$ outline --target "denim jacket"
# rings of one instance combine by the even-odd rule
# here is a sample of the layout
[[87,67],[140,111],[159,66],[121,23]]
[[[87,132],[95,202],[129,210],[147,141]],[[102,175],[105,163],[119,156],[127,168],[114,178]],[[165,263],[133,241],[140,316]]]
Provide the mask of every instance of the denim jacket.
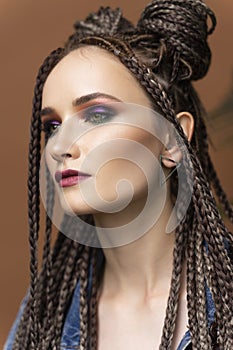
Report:
[[[79,317],[79,308],[80,286],[78,282],[73,295],[72,301],[67,314],[64,325],[61,340],[61,350],[78,350],[79,348],[80,337],[79,330],[79,326],[80,322]],[[26,296],[21,304],[16,320],[13,325],[3,350],[12,350],[12,346],[14,341],[15,334],[25,305],[27,297]],[[210,327],[214,320],[215,309],[212,297],[209,289],[206,286],[207,306],[208,323]],[[191,340],[190,333],[188,330],[185,334],[178,347],[177,350],[187,350],[191,349]]]

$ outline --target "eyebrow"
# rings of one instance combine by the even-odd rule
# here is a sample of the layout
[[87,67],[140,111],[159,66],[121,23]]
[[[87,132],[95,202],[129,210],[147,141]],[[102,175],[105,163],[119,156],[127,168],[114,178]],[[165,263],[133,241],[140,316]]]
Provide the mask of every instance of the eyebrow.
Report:
[[[75,107],[80,106],[94,100],[99,98],[111,100],[118,102],[124,102],[114,96],[108,94],[97,92],[95,93],[93,93],[76,98],[72,103],[73,106]],[[40,117],[48,115],[55,113],[55,109],[54,109],[51,107],[44,107],[40,112]]]

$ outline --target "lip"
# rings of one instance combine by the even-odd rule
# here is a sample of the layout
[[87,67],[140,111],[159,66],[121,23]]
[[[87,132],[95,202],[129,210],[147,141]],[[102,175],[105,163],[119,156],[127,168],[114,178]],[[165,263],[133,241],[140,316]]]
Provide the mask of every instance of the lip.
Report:
[[84,173],[77,170],[69,169],[67,169],[63,171],[56,171],[55,175],[55,179],[57,183],[58,183],[60,187],[68,187],[76,185],[85,180],[89,178],[92,175]]

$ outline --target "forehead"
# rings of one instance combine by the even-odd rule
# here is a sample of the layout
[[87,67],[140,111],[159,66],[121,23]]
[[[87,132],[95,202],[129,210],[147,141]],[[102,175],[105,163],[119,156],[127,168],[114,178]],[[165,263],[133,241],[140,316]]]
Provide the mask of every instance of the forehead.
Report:
[[144,90],[140,84],[130,71],[112,54],[103,49],[92,46],[88,46],[79,48],[71,52],[60,61],[54,68],[49,75],[44,86],[42,98],[42,105],[45,106],[53,104],[59,99],[74,98],[88,94],[98,92],[110,94],[125,102],[134,103],[138,103],[143,105],[150,106],[149,100]]

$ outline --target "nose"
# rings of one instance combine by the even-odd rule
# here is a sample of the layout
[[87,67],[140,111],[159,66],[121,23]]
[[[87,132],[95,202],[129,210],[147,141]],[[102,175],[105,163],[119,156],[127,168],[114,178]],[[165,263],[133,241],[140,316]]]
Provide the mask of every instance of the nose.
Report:
[[65,159],[71,158],[76,159],[80,157],[80,151],[79,147],[75,144],[71,145],[68,149],[64,151],[64,149],[60,144],[56,144],[56,145],[50,152],[52,158],[58,162],[62,162],[66,160]]
[[75,159],[80,157],[80,147],[79,136],[76,128],[72,127],[75,125],[69,125],[69,123],[65,123],[60,126],[60,127],[56,133],[56,134],[51,137],[48,142],[46,147],[52,158],[58,162],[62,162],[66,159],[71,158]]

